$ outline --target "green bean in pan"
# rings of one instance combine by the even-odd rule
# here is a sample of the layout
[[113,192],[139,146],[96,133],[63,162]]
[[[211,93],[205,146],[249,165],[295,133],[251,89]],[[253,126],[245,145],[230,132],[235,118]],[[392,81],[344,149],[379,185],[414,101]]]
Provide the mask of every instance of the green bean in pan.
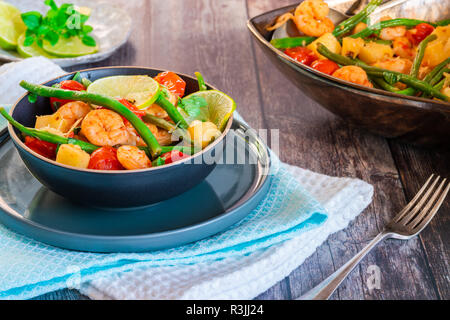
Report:
[[350,35],[351,38],[365,38],[370,36],[375,33],[377,33],[381,30],[388,27],[395,27],[399,26],[414,27],[421,23],[426,23],[431,25],[435,25],[427,21],[414,19],[399,18],[397,19],[393,19],[379,22],[373,25],[369,26],[361,31],[353,35]]
[[335,37],[339,37],[349,32],[360,22],[364,21],[382,2],[382,0],[372,0],[364,9],[350,18],[342,22],[338,25],[337,25],[332,33]]
[[[126,118],[132,125],[145,142],[147,145],[152,156],[155,156],[161,153],[161,147],[157,140],[149,129],[142,120],[137,117],[133,112],[118,101],[106,96],[85,92],[65,90],[56,88],[32,84],[26,81],[21,81],[20,86],[34,94],[45,97],[53,97],[61,99],[81,101],[86,102],[105,107],[114,111]],[[165,98],[160,95],[159,99],[161,98],[165,100]]]
[[411,96],[415,94],[416,90],[415,90],[412,88],[408,88],[401,90],[393,86],[386,82],[383,78],[377,77],[371,77],[371,80],[374,82],[383,89],[387,91],[395,93],[400,94]]
[[449,98],[438,90],[434,88],[429,84],[414,77],[397,72],[384,69],[367,65],[349,58],[332,52],[323,44],[319,43],[317,47],[318,52],[322,55],[331,60],[339,64],[344,65],[355,65],[360,67],[366,71],[368,75],[371,75],[377,77],[383,77],[386,81],[386,78],[391,78],[406,84],[408,86],[445,101],[449,101]]
[[444,68],[449,64],[450,64],[450,57],[448,58],[436,66],[431,72],[427,74],[423,80],[426,82],[430,82],[440,71],[440,70]]
[[422,62],[426,48],[429,42],[433,41],[437,39],[437,36],[434,34],[430,34],[432,35],[427,36],[418,46],[416,55],[411,68],[410,75],[417,78],[419,71],[420,66]]
[[289,37],[285,38],[273,39],[269,42],[278,49],[284,49],[308,45],[316,39],[316,37],[306,36],[302,36],[304,37]]

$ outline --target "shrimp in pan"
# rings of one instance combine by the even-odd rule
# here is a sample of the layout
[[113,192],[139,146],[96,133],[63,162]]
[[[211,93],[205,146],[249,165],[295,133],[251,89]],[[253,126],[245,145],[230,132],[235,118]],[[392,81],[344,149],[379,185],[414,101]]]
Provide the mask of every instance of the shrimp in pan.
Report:
[[333,72],[332,76],[348,81],[353,83],[358,84],[372,88],[373,86],[371,82],[370,82],[366,73],[363,69],[357,66],[345,66]]
[[99,146],[113,146],[126,143],[130,137],[127,129],[121,116],[113,111],[106,109],[97,109],[89,112],[82,122],[81,127],[81,133],[92,143]]
[[326,33],[331,33],[334,29],[334,25],[331,19],[327,17],[329,10],[328,4],[321,0],[306,0],[298,5],[293,16],[290,12],[279,17],[273,26],[267,28],[269,31],[277,29],[289,20],[293,20],[299,31],[309,36],[319,37]]

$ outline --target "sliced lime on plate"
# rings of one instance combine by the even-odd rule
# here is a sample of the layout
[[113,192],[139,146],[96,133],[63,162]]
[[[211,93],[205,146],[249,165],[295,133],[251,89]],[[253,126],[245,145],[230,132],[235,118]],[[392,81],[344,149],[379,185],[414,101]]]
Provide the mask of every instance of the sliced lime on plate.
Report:
[[49,58],[57,58],[54,56],[49,54],[44,50],[35,42],[29,46],[25,46],[24,44],[25,38],[25,33],[23,33],[18,39],[17,50],[20,55],[25,58],[37,56],[43,56]]
[[57,43],[52,46],[48,41],[44,41],[43,48],[46,52],[52,55],[60,57],[75,57],[92,54],[98,52],[98,46],[89,46],[85,45],[79,37],[72,37],[68,38],[60,37]]
[[17,41],[20,35],[26,31],[26,27],[22,20],[21,16],[21,12],[15,7],[7,3],[0,1],[0,47],[7,50],[12,50],[16,49],[17,45]]
[[159,96],[160,88],[159,84],[152,78],[148,76],[139,75],[135,76],[112,76],[99,79],[90,84],[87,91],[91,93],[95,93],[105,95],[114,98],[126,99],[132,102],[137,108],[142,109],[146,108],[153,104]]
[[193,95],[203,97],[206,101],[208,105],[209,113],[209,120],[217,126],[219,130],[223,131],[226,125],[228,120],[237,107],[234,100],[224,93],[217,90],[207,90],[203,91],[199,91],[191,94],[186,97],[195,96]]

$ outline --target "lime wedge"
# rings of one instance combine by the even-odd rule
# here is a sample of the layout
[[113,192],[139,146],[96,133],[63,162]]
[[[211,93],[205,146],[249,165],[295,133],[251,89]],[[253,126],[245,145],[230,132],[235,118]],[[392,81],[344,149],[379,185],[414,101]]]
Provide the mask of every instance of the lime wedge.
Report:
[[199,91],[191,94],[186,97],[189,97],[194,95],[203,97],[206,101],[208,105],[209,111],[209,120],[217,126],[219,130],[223,131],[226,125],[228,120],[237,107],[234,100],[224,93],[216,90],[207,90],[203,91]]
[[21,12],[15,7],[7,3],[0,1],[0,47],[7,50],[12,50],[16,49],[17,45],[17,41],[20,35],[26,31],[26,27],[22,20],[21,16]]
[[46,52],[52,55],[60,57],[74,57],[92,54],[98,52],[98,46],[93,47],[85,45],[79,37],[72,37],[68,38],[60,37],[58,42],[53,46],[47,41],[44,41],[43,48]]
[[17,50],[20,55],[25,58],[37,56],[43,56],[49,58],[55,58],[55,56],[49,54],[40,47],[38,46],[36,42],[29,46],[24,46],[25,37],[25,33],[23,33],[18,39]]
[[105,95],[116,99],[120,98],[120,99],[124,98],[132,102],[137,108],[142,109],[146,108],[153,104],[158,97],[160,90],[159,84],[151,77],[142,75],[135,76],[112,76],[99,79],[90,84],[87,91],[91,93],[95,93]]

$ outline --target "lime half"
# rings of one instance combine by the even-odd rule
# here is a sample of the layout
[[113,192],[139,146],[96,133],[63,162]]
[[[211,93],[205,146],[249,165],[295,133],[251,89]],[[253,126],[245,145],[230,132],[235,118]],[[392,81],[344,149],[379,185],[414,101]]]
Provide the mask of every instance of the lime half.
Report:
[[85,45],[79,37],[72,37],[68,38],[60,37],[58,42],[52,46],[48,41],[44,41],[43,48],[46,52],[52,55],[60,57],[74,57],[92,54],[98,52],[98,46],[93,47]]
[[24,33],[19,37],[18,41],[17,50],[20,55],[25,58],[37,56],[43,56],[49,58],[55,58],[55,56],[49,54],[40,47],[38,45],[35,41],[31,46],[24,46],[25,37],[25,33]]
[[17,41],[20,35],[26,31],[26,27],[22,20],[21,16],[21,12],[15,7],[7,3],[0,1],[0,47],[7,50],[12,50],[16,49],[17,45]]
[[153,104],[158,97],[160,88],[158,83],[152,77],[141,75],[135,76],[112,76],[99,79],[90,84],[87,91],[91,93],[95,93],[105,95],[116,99],[120,98],[120,99],[124,98],[132,102],[137,108],[142,109],[146,108]]
[[223,131],[226,125],[228,120],[237,107],[234,100],[224,93],[216,90],[207,90],[203,91],[198,91],[186,97],[195,96],[199,96],[203,97],[206,101],[208,105],[209,113],[209,120],[217,126],[219,130]]

